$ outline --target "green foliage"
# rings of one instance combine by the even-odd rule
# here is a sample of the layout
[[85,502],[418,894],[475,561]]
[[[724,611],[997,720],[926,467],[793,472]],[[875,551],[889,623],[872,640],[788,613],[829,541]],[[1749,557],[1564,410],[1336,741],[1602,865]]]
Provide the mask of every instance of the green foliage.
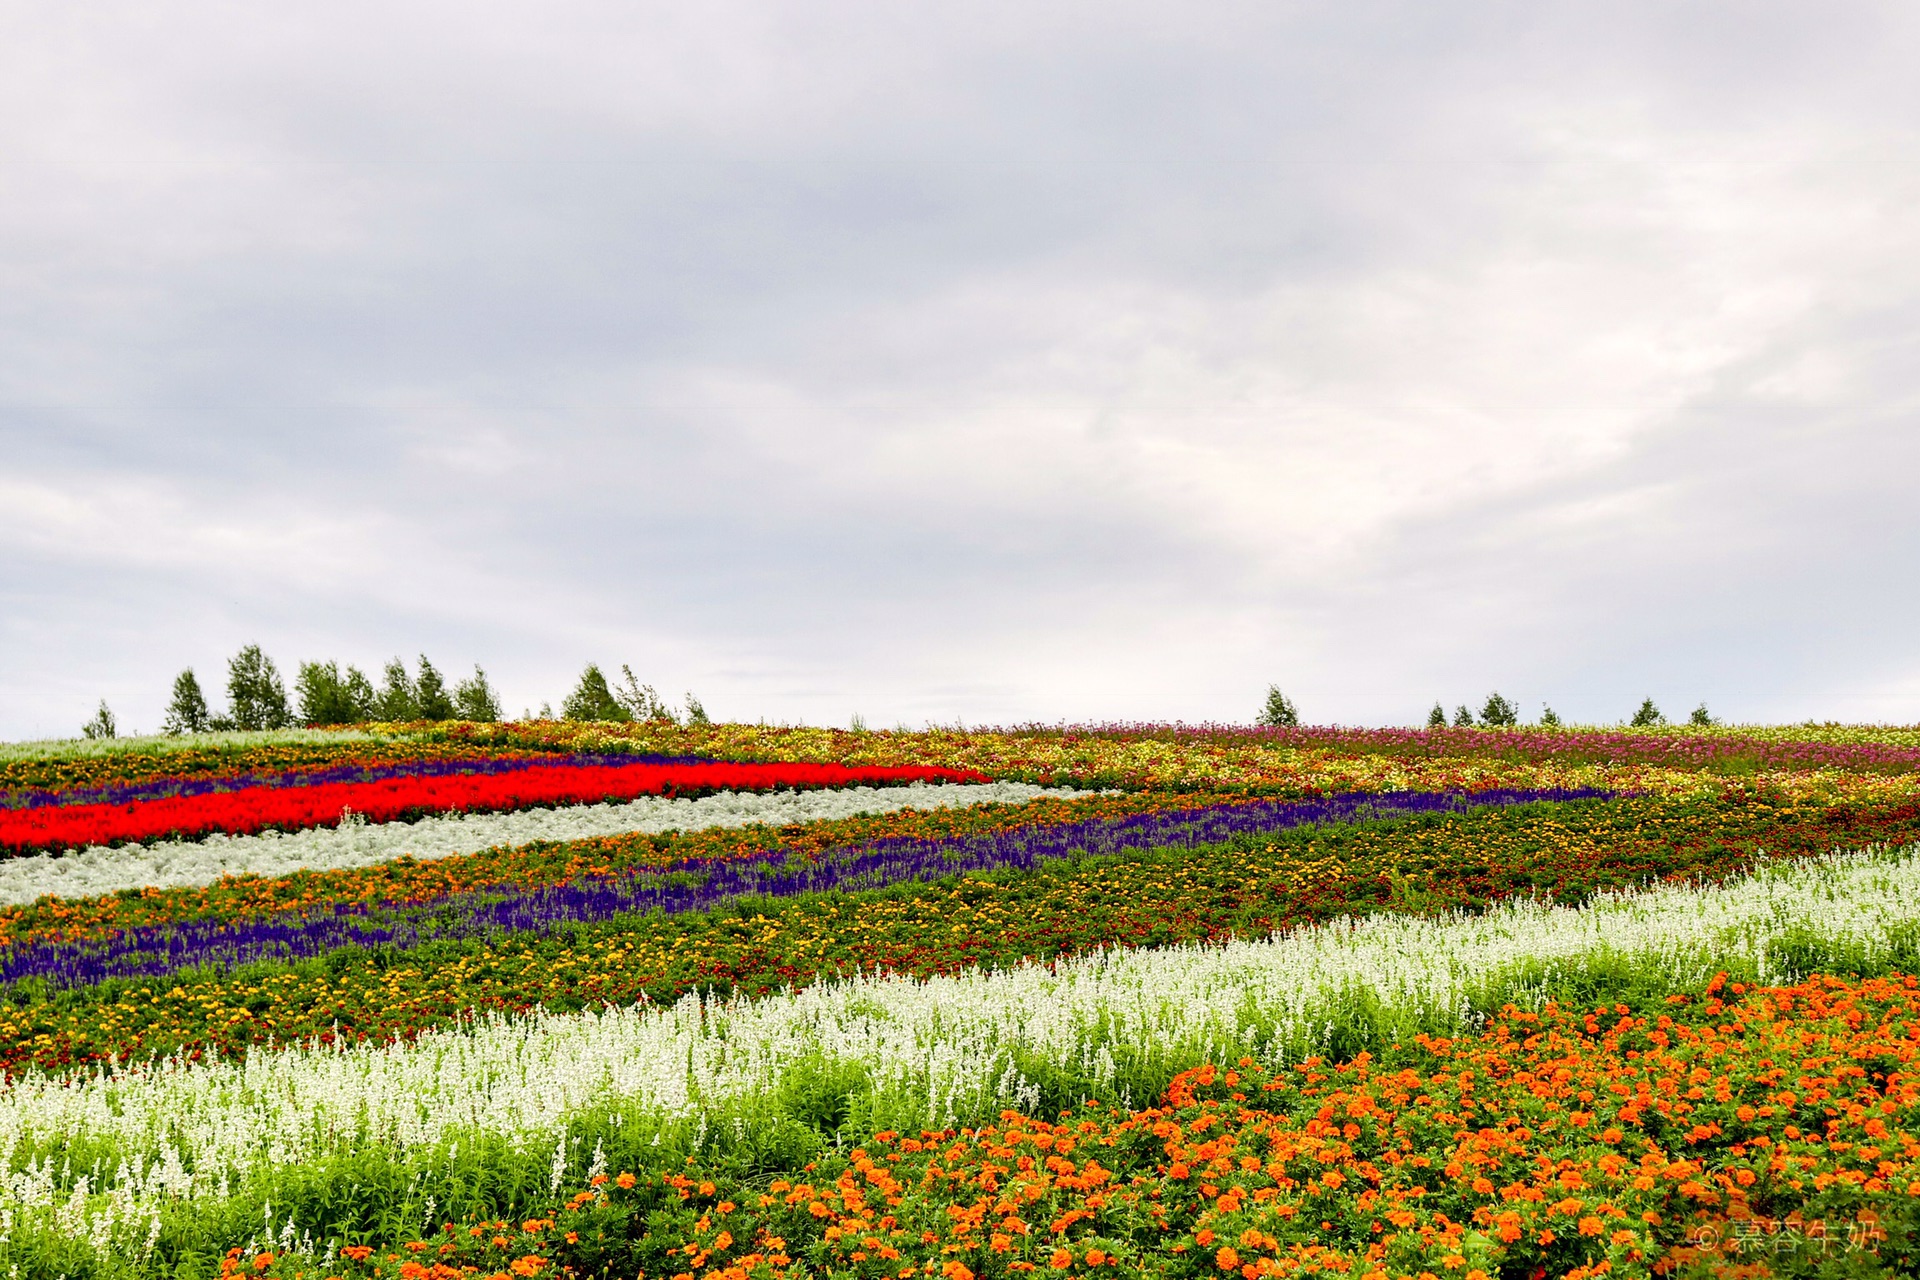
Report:
[[413,683],[402,660],[396,656],[385,665],[383,673],[383,685],[376,698],[375,710],[379,719],[391,722],[406,722],[420,719],[419,706]]
[[111,739],[117,736],[115,717],[104,700],[102,699],[95,714],[82,728],[82,736],[87,739]]
[[1459,704],[1456,709],[1453,721],[1454,727],[1465,728],[1473,727],[1475,723],[1472,711],[1464,704]]
[[589,663],[584,669],[576,686],[563,701],[560,714],[563,719],[571,721],[631,721],[633,716],[614,694],[597,664]]
[[1556,728],[1562,726],[1562,720],[1550,706],[1544,706],[1540,720],[1541,727]]
[[1269,685],[1263,707],[1256,720],[1257,725],[1269,727],[1295,727],[1300,723],[1296,705],[1281,690],[1277,685]]
[[685,696],[686,716],[685,723],[691,726],[704,726],[712,723],[701,703],[690,690]]
[[1666,719],[1650,696],[1644,699],[1640,707],[1633,715],[1629,722],[1632,727],[1656,727],[1666,724]]
[[162,732],[169,735],[196,734],[208,731],[210,718],[204,695],[192,669],[188,667],[175,678],[170,702],[163,721]]
[[353,724],[373,719],[374,692],[365,674],[350,665],[343,677],[336,663],[330,660],[324,663],[306,661],[301,664],[296,682],[301,722],[311,726]]
[[644,722],[677,723],[677,717],[664,703],[652,685],[640,684],[629,666],[622,663],[623,680],[619,690],[612,695],[626,714],[623,718]]
[[484,671],[476,663],[473,676],[460,682],[454,690],[453,701],[459,719],[473,722],[494,723],[502,719],[501,704]]
[[241,649],[229,662],[228,690],[230,703],[229,719],[234,727],[244,731],[289,728],[293,722],[284,685],[275,665],[257,644],[249,644]]
[[1696,727],[1712,727],[1716,722],[1703,701],[1694,709],[1689,718],[1689,724]]
[[1494,728],[1514,726],[1519,722],[1518,706],[1495,691],[1489,693],[1479,716],[1480,722],[1487,727]]
[[420,654],[418,673],[414,683],[414,694],[419,720],[442,721],[454,718],[456,711],[453,700],[448,694],[444,679],[424,654]]
[[1448,722],[1446,713],[1441,703],[1437,701],[1429,712],[1426,721],[1426,726],[1430,729],[1446,728]]

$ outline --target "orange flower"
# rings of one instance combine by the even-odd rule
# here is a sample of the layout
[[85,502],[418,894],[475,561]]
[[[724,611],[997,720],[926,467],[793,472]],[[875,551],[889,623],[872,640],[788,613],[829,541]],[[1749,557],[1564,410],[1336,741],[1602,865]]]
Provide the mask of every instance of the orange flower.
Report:
[[1240,1255],[1231,1246],[1224,1246],[1215,1254],[1215,1262],[1222,1271],[1232,1271],[1238,1268],[1241,1263]]
[[1049,1265],[1055,1269],[1063,1270],[1071,1266],[1073,1259],[1071,1252],[1064,1247],[1055,1249],[1050,1256]]

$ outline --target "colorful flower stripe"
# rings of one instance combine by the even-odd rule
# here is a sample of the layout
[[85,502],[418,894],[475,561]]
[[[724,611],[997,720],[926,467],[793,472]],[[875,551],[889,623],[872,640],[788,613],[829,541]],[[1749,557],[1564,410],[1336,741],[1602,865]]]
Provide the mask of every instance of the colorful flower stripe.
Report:
[[1542,896],[1576,903],[1594,892],[1666,880],[1727,877],[1771,859],[1823,854],[1837,845],[1920,842],[1920,805],[1837,811],[1804,802],[1628,799],[1544,808],[1489,806],[1380,824],[1300,828],[1227,849],[1040,864],[1035,870],[859,893],[757,900],[751,910],[619,918],[551,933],[433,942],[409,952],[338,950],[323,958],[235,974],[184,973],[162,983],[110,982],[46,995],[15,987],[15,1006],[0,1005],[0,1065],[14,1072],[31,1063],[51,1068],[160,1051],[222,1054],[271,1040],[386,1040],[457,1022],[477,1010],[573,1009],[676,999],[690,991],[774,992],[858,971],[928,976],[1095,950],[1262,937],[1290,926],[1361,912],[1432,914]]
[[[832,1276],[987,1280],[1036,1274],[1269,1279],[1329,1274],[1390,1279],[1660,1275],[1691,1264],[1712,1275],[1907,1274],[1920,1210],[1920,979],[1892,978],[1722,990],[1637,1010],[1624,1003],[1530,1013],[1510,1007],[1471,1039],[1422,1039],[1375,1058],[1271,1072],[1250,1061],[1183,1072],[1158,1107],[1136,1112],[1091,1104],[1052,1123],[1006,1111],[994,1125],[904,1134],[886,1130],[764,1184],[730,1164],[597,1176],[542,1218],[450,1224],[434,1235],[351,1249],[334,1268],[348,1280],[447,1280],[526,1267],[679,1280]],[[313,1270],[316,1258],[236,1248],[222,1271],[288,1280]]]
[[371,782],[396,778],[507,774],[535,768],[560,767],[620,767],[636,764],[675,764],[714,763],[705,757],[694,756],[581,754],[563,755],[535,755],[504,753],[491,756],[459,756],[393,760],[371,758],[349,759],[303,769],[267,773],[253,772],[191,777],[168,777],[63,790],[24,790],[5,796],[0,808],[24,809],[68,805],[120,805],[157,799],[242,792],[260,788],[285,788],[351,782]]
[[[598,840],[642,834],[764,824],[787,826],[866,813],[1027,801],[1044,794],[1068,798],[1089,794],[1014,782],[926,784],[917,782],[884,787],[820,788],[805,791],[721,792],[696,798],[641,797],[630,801],[489,813],[434,814],[410,821],[369,824],[359,820],[289,833],[276,831],[127,847],[94,846],[81,851],[0,859],[0,902],[18,908],[52,895],[71,903],[137,891],[149,909],[170,890],[211,885],[230,878],[273,878],[371,868],[400,862],[437,864],[489,850]],[[49,917],[73,918],[76,907],[48,904]],[[6,915],[0,907],[0,945],[4,945]]]
[[167,837],[194,838],[212,833],[249,834],[270,828],[292,831],[340,823],[344,810],[378,823],[431,813],[500,811],[543,805],[574,804],[651,795],[701,795],[723,790],[747,791],[871,785],[917,781],[987,782],[987,776],[967,771],[924,767],[852,767],[829,764],[760,764],[710,763],[669,765],[641,763],[606,766],[561,766],[500,775],[457,774],[443,777],[404,777],[375,782],[348,782],[157,799],[129,805],[82,805],[0,811],[0,849],[15,851],[74,848]]
[[136,928],[103,942],[46,942],[13,947],[0,959],[0,983],[37,977],[56,987],[85,986],[111,978],[163,977],[194,967],[230,968],[263,960],[284,961],[324,954],[342,946],[412,948],[430,940],[543,933],[562,925],[599,922],[630,913],[697,913],[746,896],[780,897],[866,890],[974,871],[1030,869],[1045,860],[1150,849],[1193,848],[1315,824],[1459,811],[1477,805],[1603,799],[1606,793],[1585,792],[1486,792],[1469,797],[1447,794],[1347,795],[1323,801],[1237,803],[939,840],[891,839],[797,863],[784,849],[666,870],[637,870],[617,880],[560,884],[508,893],[485,893],[379,910],[357,903],[315,907],[294,920],[283,917],[244,923],[211,919]]
[[[463,818],[433,818],[389,826],[413,832],[429,824],[486,822],[654,805],[653,817],[612,835],[518,843],[483,841],[478,851],[431,857],[382,857],[365,865],[318,865],[271,877],[247,874],[197,877],[185,886],[127,894],[109,888],[93,896],[22,901],[22,905],[0,908],[0,948],[44,941],[78,942],[111,938],[126,929],[201,919],[237,922],[307,912],[329,903],[420,904],[486,889],[524,890],[576,881],[609,880],[639,869],[727,859],[777,850],[801,857],[889,838],[937,839],[1031,825],[1053,825],[1232,801],[1236,797],[1157,793],[1085,793],[1013,783],[924,785],[756,794],[722,793],[701,799],[664,801],[647,798],[625,804]],[[56,867],[89,859],[89,851],[56,859],[22,858],[0,862],[0,895],[8,892],[10,871],[37,861]],[[135,865],[135,888],[175,878],[177,869]],[[124,864],[156,851],[106,850]],[[333,830],[270,839],[283,846]],[[388,829],[374,826],[354,833],[363,836]],[[246,841],[218,837],[225,846]]]
[[[0,760],[0,793],[55,791],[183,777],[282,772],[324,767],[347,760],[400,761],[439,757],[471,757],[524,750],[471,740],[450,741],[350,733],[237,734],[238,743],[221,734],[212,742],[203,737],[139,740],[139,748],[116,749],[118,742],[88,744],[99,749],[79,755],[57,754]],[[251,739],[282,736],[294,740],[259,743]]]

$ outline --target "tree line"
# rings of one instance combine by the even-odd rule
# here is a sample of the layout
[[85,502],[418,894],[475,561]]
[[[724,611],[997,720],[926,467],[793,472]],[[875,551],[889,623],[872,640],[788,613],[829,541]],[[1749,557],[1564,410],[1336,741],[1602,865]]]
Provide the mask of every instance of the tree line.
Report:
[[[1516,727],[1521,723],[1519,705],[1495,691],[1490,693],[1477,714],[1466,704],[1458,705],[1450,721],[1442,704],[1436,701],[1426,718],[1426,728],[1495,728]],[[1269,685],[1264,702],[1254,722],[1261,727],[1294,727],[1300,723],[1297,705],[1276,685]],[[1669,722],[1649,695],[1626,722],[1633,727],[1658,727]],[[1703,701],[1689,716],[1687,723],[1695,727],[1710,727],[1717,723]],[[1544,706],[1538,723],[1542,728],[1560,727],[1563,721],[1550,706]]]
[[[299,726],[339,726],[373,721],[398,722],[461,720],[490,723],[504,719],[501,703],[484,670],[476,663],[471,676],[452,684],[423,653],[412,673],[398,656],[385,665],[378,685],[361,669],[331,660],[299,663],[291,695],[274,661],[256,644],[248,644],[227,661],[226,709],[214,711],[193,668],[183,669],[175,679],[161,732],[176,735],[235,730],[271,730]],[[711,723],[702,703],[689,691],[679,709],[666,704],[652,685],[640,683],[625,663],[620,682],[611,684],[597,664],[589,663],[561,706],[561,718],[576,721]],[[114,738],[119,727],[105,700],[81,731],[86,738]],[[540,719],[552,718],[551,709],[543,704]]]

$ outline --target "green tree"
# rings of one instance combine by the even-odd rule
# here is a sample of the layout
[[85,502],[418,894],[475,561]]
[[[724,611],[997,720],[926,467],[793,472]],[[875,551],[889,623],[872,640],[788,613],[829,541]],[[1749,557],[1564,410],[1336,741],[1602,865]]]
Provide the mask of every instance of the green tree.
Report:
[[640,684],[628,665],[622,663],[623,682],[614,696],[629,718],[640,721],[675,723],[678,719],[664,703],[653,686]]
[[1711,727],[1716,723],[1704,701],[1694,709],[1689,718],[1690,725],[1697,727]]
[[1275,685],[1269,684],[1264,704],[1256,720],[1256,724],[1268,727],[1296,727],[1300,723],[1296,705]]
[[686,723],[690,726],[705,726],[712,723],[702,704],[690,690],[685,695]]
[[421,719],[414,686],[402,659],[395,657],[386,664],[383,671],[383,684],[375,699],[375,713],[380,720],[388,722],[408,722]]
[[1544,706],[1540,721],[1542,727],[1555,728],[1561,727],[1562,720],[1550,706]]
[[575,688],[562,702],[561,718],[571,721],[628,721],[633,717],[614,695],[605,677],[596,664],[590,662],[584,669]]
[[454,703],[447,690],[444,679],[424,654],[420,654],[417,678],[414,683],[415,702],[420,720],[439,721],[453,719],[456,713]]
[[229,661],[228,689],[230,705],[229,717],[236,728],[244,730],[286,729],[292,722],[286,691],[276,667],[257,644],[248,644]]
[[210,716],[202,690],[193,671],[189,668],[181,672],[175,679],[171,699],[163,721],[162,732],[171,735],[205,733],[209,727]]
[[[308,725],[337,725],[357,723],[368,718],[365,704],[342,676],[336,663],[330,660],[326,662],[301,662],[296,680],[301,722]],[[348,667],[350,675],[358,675],[361,683],[365,685],[365,676]],[[371,689],[367,688],[367,700],[371,701]]]
[[115,717],[104,700],[102,699],[94,716],[82,726],[82,736],[88,739],[113,739],[118,735]]
[[1465,704],[1461,704],[1456,707],[1452,726],[1459,728],[1472,728],[1475,722],[1472,711]]
[[1441,703],[1437,701],[1427,715],[1426,726],[1430,729],[1446,728],[1448,722],[1446,713]]
[[489,723],[498,722],[502,717],[501,705],[483,670],[476,663],[473,676],[460,682],[454,692],[454,702],[459,719],[468,721]]
[[1666,724],[1666,719],[1650,696],[1645,698],[1639,709],[1635,712],[1629,722],[1632,727],[1654,727]]
[[364,723],[376,718],[379,696],[367,674],[350,664],[346,669],[341,683],[344,694],[353,709],[352,723]]
[[1489,694],[1479,716],[1480,722],[1487,727],[1509,727],[1519,724],[1519,707],[1495,691]]

